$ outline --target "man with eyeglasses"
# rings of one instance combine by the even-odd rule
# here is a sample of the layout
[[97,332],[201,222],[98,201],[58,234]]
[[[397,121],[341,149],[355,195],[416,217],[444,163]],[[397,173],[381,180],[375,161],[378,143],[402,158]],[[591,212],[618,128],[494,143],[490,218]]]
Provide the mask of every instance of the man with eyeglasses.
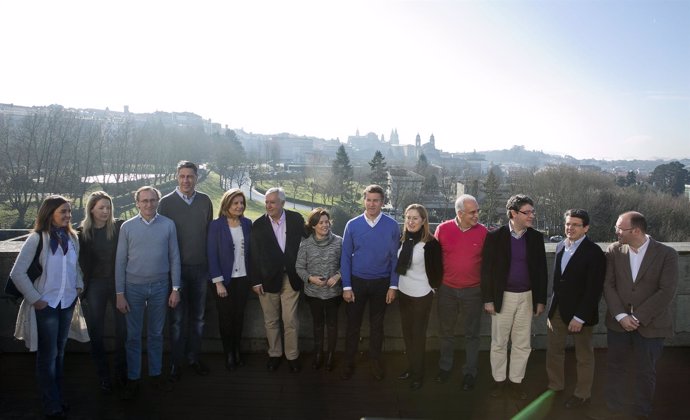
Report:
[[[531,335],[532,316],[539,316],[545,309],[548,276],[543,235],[532,227],[536,215],[533,200],[524,194],[513,195],[507,202],[506,210],[509,220],[507,225],[487,234],[482,253],[481,288],[485,311],[491,315],[491,340],[490,359],[494,384],[490,394],[493,397],[502,397],[508,379],[514,396],[521,400],[527,400],[527,394],[522,384],[531,347],[530,341]],[[508,370],[508,342],[511,342],[510,365]]]
[[607,381],[605,390],[606,408],[603,412],[591,412],[590,417],[595,419],[618,418],[626,414],[645,419],[651,415],[656,379],[656,364],[663,350],[664,338],[673,336],[673,321],[671,305],[678,283],[678,254],[674,249],[658,242],[647,234],[647,221],[640,212],[630,211],[620,215],[614,228],[618,241],[610,245],[606,251],[607,265],[604,287],[604,297],[608,308],[605,322],[607,329]]
[[116,255],[115,271],[116,291],[116,307],[126,315],[127,331],[126,351],[128,380],[122,399],[133,399],[138,395],[141,372],[142,335],[145,312],[147,316],[147,340],[148,372],[154,388],[167,391],[172,390],[172,383],[162,380],[163,330],[168,306],[174,309],[179,302],[180,270],[180,258],[175,225],[172,220],[157,213],[160,192],[153,187],[147,186],[138,189],[134,195],[139,214],[123,223],[120,231]]
[[453,366],[455,346],[455,329],[459,314],[463,313],[465,342],[465,364],[463,368],[463,377],[462,388],[466,391],[473,389],[476,382],[480,341],[480,323],[483,306],[480,284],[482,250],[487,233],[487,228],[479,223],[479,208],[476,198],[464,193],[455,201],[456,218],[440,223],[435,232],[435,236],[441,245],[443,264],[443,280],[438,292],[438,309],[440,348],[439,371],[435,381],[444,384],[450,377]]
[[575,347],[577,363],[577,382],[573,393],[564,404],[567,409],[576,409],[589,404],[594,375],[595,362],[592,339],[593,327],[598,323],[599,305],[601,298],[606,266],[606,259],[601,248],[586,236],[589,229],[590,217],[584,209],[571,209],[564,212],[566,239],[557,244],[553,275],[553,290],[548,311],[547,324],[547,341],[546,368],[548,379],[548,388],[557,392],[563,391],[565,386],[565,349],[567,337],[572,337]]

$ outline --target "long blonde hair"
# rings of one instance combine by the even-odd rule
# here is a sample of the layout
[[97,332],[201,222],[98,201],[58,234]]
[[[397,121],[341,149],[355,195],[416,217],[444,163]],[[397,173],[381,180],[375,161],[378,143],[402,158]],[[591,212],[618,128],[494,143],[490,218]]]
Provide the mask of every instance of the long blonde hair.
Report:
[[[422,232],[423,232],[422,237],[420,241],[425,243],[430,241],[434,238],[430,230],[428,219],[428,213],[424,206],[420,204],[410,204],[405,210],[404,214],[407,215],[408,211],[412,210],[416,210],[423,219]],[[408,234],[407,225],[403,220],[403,232],[401,238],[401,243],[403,243],[407,240]]]
[[97,191],[90,194],[89,199],[88,199],[84,218],[80,224],[84,238],[88,241],[92,239],[94,225],[93,216],[91,212],[97,203],[102,199],[108,200],[111,208],[110,218],[106,222],[105,226],[107,239],[109,240],[113,238],[115,233],[115,226],[113,213],[114,211],[112,197],[103,191]]

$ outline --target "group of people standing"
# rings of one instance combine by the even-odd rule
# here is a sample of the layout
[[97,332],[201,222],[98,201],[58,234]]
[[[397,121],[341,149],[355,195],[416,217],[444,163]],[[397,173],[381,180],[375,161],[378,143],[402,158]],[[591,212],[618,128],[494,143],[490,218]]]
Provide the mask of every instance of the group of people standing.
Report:
[[[348,381],[355,372],[363,315],[369,305],[369,368],[374,379],[381,381],[386,374],[381,360],[384,338],[384,318],[387,306],[398,299],[408,367],[397,379],[410,381],[411,391],[423,387],[427,330],[433,299],[437,295],[440,357],[435,382],[447,383],[452,375],[458,314],[464,319],[465,361],[462,370],[462,390],[471,391],[477,382],[481,316],[486,312],[491,318],[490,364],[494,383],[490,395],[499,398],[508,391],[520,400],[528,397],[522,384],[529,356],[533,318],[547,311],[548,343],[546,368],[550,389],[559,393],[565,388],[564,357],[566,336],[574,337],[577,359],[577,386],[565,403],[567,409],[589,405],[594,371],[592,327],[597,324],[602,290],[607,303],[608,353],[607,411],[596,418],[616,415],[624,411],[645,417],[650,414],[655,380],[655,366],[663,348],[663,338],[672,335],[670,305],[678,278],[677,252],[647,236],[646,219],[637,211],[620,215],[615,228],[618,239],[605,253],[586,236],[590,221],[586,210],[568,209],[564,217],[566,239],[557,246],[552,297],[547,299],[548,276],[543,235],[533,228],[536,213],[533,202],[527,195],[513,195],[506,204],[507,224],[491,232],[479,222],[479,204],[473,196],[461,195],[455,202],[456,217],[440,224],[432,235],[427,210],[418,203],[405,209],[402,234],[396,221],[381,212],[386,192],[378,185],[367,186],[363,193],[364,213],[348,221],[342,238],[331,231],[332,217],[326,209],[315,208],[305,221],[301,214],[284,208],[285,192],[277,187],[265,192],[265,213],[252,223],[244,214],[247,199],[239,188],[225,191],[216,220],[209,197],[195,188],[199,171],[192,161],[178,164],[176,190],[163,197],[157,189],[146,185],[134,193],[138,215],[124,222],[114,219],[112,198],[102,191],[91,194],[79,231],[71,229],[71,204],[62,196],[45,198],[31,234],[10,273],[24,297],[14,334],[37,352],[37,371],[46,417],[63,419],[69,407],[62,396],[64,347],[81,294],[101,389],[108,393],[116,385],[124,387],[123,399],[137,398],[141,379],[142,332],[146,315],[149,377],[154,388],[169,391],[187,369],[204,376],[210,371],[200,358],[207,289],[214,293],[226,368],[231,372],[245,364],[240,350],[245,308],[251,290],[257,295],[262,309],[268,346],[267,370],[278,370],[284,355],[291,372],[301,371],[298,306],[303,291],[313,319],[313,369],[334,370],[339,306],[345,301],[346,331],[340,378]],[[110,371],[103,340],[107,302],[111,303],[115,325],[115,374]],[[162,376],[163,331],[167,317],[170,327],[171,368],[167,379]],[[44,271],[33,283],[27,273],[36,256]],[[635,398],[631,401],[625,387],[635,383]]]

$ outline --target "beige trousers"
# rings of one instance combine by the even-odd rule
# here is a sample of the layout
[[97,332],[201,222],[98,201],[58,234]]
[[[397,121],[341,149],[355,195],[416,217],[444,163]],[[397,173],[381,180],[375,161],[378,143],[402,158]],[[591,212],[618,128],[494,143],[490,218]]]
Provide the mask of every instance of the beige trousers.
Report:
[[281,314],[284,328],[285,355],[288,360],[294,360],[299,357],[298,340],[299,324],[299,320],[297,311],[300,292],[293,289],[287,275],[284,275],[282,288],[279,293],[265,293],[259,296],[260,304],[262,308],[264,318],[266,334],[268,342],[268,355],[271,357],[280,357],[283,353],[280,328]]
[[493,377],[495,381],[500,382],[505,381],[508,361],[508,343],[511,342],[510,361],[508,379],[514,383],[521,383],[524,377],[527,363],[531,350],[531,330],[533,314],[532,297],[532,291],[522,292],[523,293],[504,292],[501,312],[491,316],[491,338],[490,359]]
[[569,334],[573,339],[575,346],[577,380],[574,395],[579,398],[584,399],[590,398],[594,374],[595,363],[592,339],[593,328],[586,326],[578,333],[570,334],[566,325],[562,320],[557,309],[550,321],[552,328],[547,328],[547,341],[546,368],[548,379],[548,388],[556,391],[563,390],[565,385],[565,376],[564,369],[566,340]]

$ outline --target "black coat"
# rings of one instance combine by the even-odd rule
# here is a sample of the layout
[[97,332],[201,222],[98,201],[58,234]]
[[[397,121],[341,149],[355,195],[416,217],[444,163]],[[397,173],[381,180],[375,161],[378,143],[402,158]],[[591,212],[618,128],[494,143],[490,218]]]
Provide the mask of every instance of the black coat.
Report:
[[[487,234],[484,244],[482,254],[481,287],[483,303],[493,302],[496,313],[501,311],[502,306],[503,294],[506,288],[511,259],[511,234],[508,226],[504,225],[500,228]],[[533,309],[535,313],[537,304],[546,304],[548,276],[543,235],[532,228],[528,228],[524,234],[526,239],[528,270],[533,302]]]
[[286,219],[286,236],[285,253],[281,250],[273,230],[269,216],[265,214],[255,220],[252,226],[250,255],[252,264],[251,270],[252,276],[252,285],[262,284],[265,292],[272,293],[277,293],[281,291],[283,274],[287,272],[292,288],[297,291],[302,289],[303,282],[295,270],[295,264],[301,240],[306,237],[303,218],[301,214],[288,210],[284,210]]
[[585,237],[567,264],[565,271],[561,274],[561,262],[564,251],[563,245],[559,244],[554,266],[553,291],[547,317],[551,318],[557,308],[564,323],[568,324],[574,316],[584,321],[586,326],[592,326],[598,324],[598,306],[601,299],[606,269],[606,258],[604,253],[598,245]]

